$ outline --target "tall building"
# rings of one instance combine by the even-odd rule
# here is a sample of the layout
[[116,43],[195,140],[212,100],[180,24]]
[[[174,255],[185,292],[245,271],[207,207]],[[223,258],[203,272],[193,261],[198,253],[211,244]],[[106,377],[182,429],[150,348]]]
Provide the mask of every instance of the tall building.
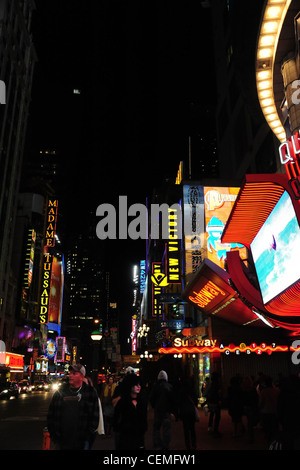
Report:
[[278,140],[269,128],[259,105],[256,87],[256,72],[255,68],[257,36],[260,24],[263,4],[260,0],[247,1],[247,22],[245,18],[245,7],[244,2],[234,2],[230,0],[210,0],[213,30],[216,78],[215,90],[210,91],[216,96],[216,113],[217,143],[221,178],[236,178],[241,180],[246,173],[274,173],[280,170],[280,164],[278,152]]
[[92,331],[98,328],[100,322],[104,327],[107,314],[108,303],[107,280],[107,275],[105,271],[103,260],[103,254],[99,252],[99,247],[91,225],[91,229],[73,236],[69,243],[69,249],[67,254],[66,271],[66,284],[68,292],[68,301],[65,303],[63,313],[64,333],[72,342],[72,344],[77,346],[78,354],[81,359],[88,367],[92,365],[93,359],[91,355],[93,350],[91,336]]
[[5,84],[5,104],[0,104],[0,254],[0,337],[5,341],[8,349],[11,340],[13,317],[15,310],[15,295],[16,280],[10,275],[18,194],[24,149],[24,144],[26,132],[34,66],[37,59],[31,36],[31,19],[35,5],[33,0],[2,0],[0,6],[0,22],[1,26],[0,39],[0,80]]

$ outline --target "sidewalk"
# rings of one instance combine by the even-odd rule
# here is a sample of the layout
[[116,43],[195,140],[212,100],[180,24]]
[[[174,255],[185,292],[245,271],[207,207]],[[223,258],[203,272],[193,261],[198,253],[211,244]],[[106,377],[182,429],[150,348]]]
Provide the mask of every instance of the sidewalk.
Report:
[[[247,436],[245,432],[240,438],[232,438],[232,427],[231,418],[226,409],[222,410],[219,430],[222,437],[214,437],[208,430],[208,421],[209,417],[205,415],[202,409],[199,409],[200,421],[196,423],[197,446],[197,450],[245,450],[250,451],[267,450],[266,444],[262,430],[258,424],[254,431],[254,443],[251,444],[247,442]],[[170,449],[171,451],[178,450],[185,450],[182,421],[172,422],[172,435]],[[115,450],[113,437],[109,437],[97,436],[93,450]],[[145,446],[146,450],[153,450],[152,439],[152,434],[153,412],[151,408],[148,412],[148,429],[145,436]],[[246,419],[243,424],[246,426]]]

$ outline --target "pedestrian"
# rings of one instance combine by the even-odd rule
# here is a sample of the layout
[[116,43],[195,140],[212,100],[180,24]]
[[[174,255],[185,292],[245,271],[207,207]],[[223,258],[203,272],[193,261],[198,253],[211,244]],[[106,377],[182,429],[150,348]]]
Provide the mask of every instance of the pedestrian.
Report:
[[233,438],[240,437],[242,430],[243,403],[242,396],[242,392],[240,384],[240,378],[237,376],[231,378],[230,383],[228,390],[228,412],[231,417],[232,421],[233,429],[233,434]]
[[258,411],[258,394],[254,384],[254,382],[251,376],[245,376],[242,381],[241,385],[243,406],[243,414],[246,418],[247,422],[247,435],[249,444],[254,442],[254,428],[258,421],[259,412]]
[[115,407],[114,420],[114,429],[118,434],[118,438],[116,441],[116,450],[136,450],[144,448],[144,436],[147,429],[147,402],[142,391],[139,377],[134,374],[131,374],[124,378],[122,386],[122,393]]
[[265,387],[261,390],[259,398],[259,406],[261,417],[263,430],[268,444],[270,444],[274,439],[278,437],[278,405],[279,389],[273,385],[273,381],[271,377],[267,377],[265,383]]
[[149,399],[150,403],[154,410],[153,435],[153,445],[155,449],[159,449],[168,450],[169,448],[171,437],[171,431],[172,415],[175,415],[176,411],[175,398],[172,385],[168,381],[168,374],[162,369],[157,376],[157,381],[154,385],[150,393]]
[[113,393],[112,400],[113,405],[116,406],[117,403],[120,398],[121,398],[122,394],[122,390],[124,382],[125,381],[126,383],[126,378],[132,374],[135,375],[135,373],[134,369],[130,366],[126,368],[126,374],[123,379],[122,378],[116,386]]
[[102,410],[103,408],[104,424],[106,433],[105,433],[107,437],[110,437],[112,433],[112,429],[114,412],[114,406],[112,401],[114,393],[116,386],[113,375],[109,375],[107,381],[107,382],[104,386],[101,396]]
[[[102,408],[101,401],[98,395],[99,413],[99,422],[97,430],[97,432],[99,435],[103,435],[105,434],[104,423]],[[89,377],[85,376],[83,380],[83,382],[92,387],[94,387],[92,379]]]
[[69,381],[63,384],[54,394],[50,403],[47,418],[47,424],[51,439],[58,450],[91,450],[95,438],[99,423],[99,409],[98,396],[95,388],[84,382],[86,373],[84,365],[77,364],[69,368]]
[[209,409],[209,417],[208,430],[213,432],[214,437],[220,437],[221,435],[219,431],[219,427],[221,415],[221,383],[219,378],[219,374],[216,372],[211,373],[211,379],[206,392],[207,401]]
[[197,406],[197,396],[194,390],[193,384],[188,377],[184,377],[182,380],[178,395],[178,417],[182,420],[184,435],[185,445],[187,450],[196,450],[196,436],[195,425],[197,418],[196,410]]
[[[126,391],[126,382],[128,378],[130,379],[131,375],[136,375],[134,369],[130,366],[128,367],[127,367],[125,376],[118,382],[113,393],[112,399],[112,403],[114,407],[115,408],[118,402],[121,398],[124,390]],[[114,435],[115,447],[117,450],[120,446],[119,441],[119,432],[117,428],[116,427],[115,420],[113,420],[113,427]]]

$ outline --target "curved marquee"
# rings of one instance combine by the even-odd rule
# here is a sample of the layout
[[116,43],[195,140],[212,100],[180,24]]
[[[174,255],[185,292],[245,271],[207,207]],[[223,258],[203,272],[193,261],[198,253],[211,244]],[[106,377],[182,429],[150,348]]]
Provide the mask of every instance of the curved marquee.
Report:
[[[294,198],[287,176],[283,174],[273,175],[247,175],[231,213],[222,235],[221,243],[230,243],[237,242],[243,244],[249,248],[252,241],[274,208],[285,190],[289,194],[299,224],[300,216],[300,202]],[[288,288],[267,303],[263,302],[261,293],[250,281],[244,271],[242,262],[237,251],[227,254],[227,269],[232,283],[241,297],[253,310],[266,317],[272,325],[284,328],[296,332],[300,332],[300,280],[298,280]]]

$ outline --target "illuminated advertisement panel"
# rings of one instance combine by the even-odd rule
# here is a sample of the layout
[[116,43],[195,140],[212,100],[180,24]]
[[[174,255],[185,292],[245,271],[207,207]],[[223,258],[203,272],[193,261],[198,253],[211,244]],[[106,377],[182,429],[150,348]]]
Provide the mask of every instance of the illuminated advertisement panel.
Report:
[[19,354],[9,352],[5,352],[5,365],[10,368],[11,372],[22,372],[24,369],[24,356]]
[[63,297],[64,272],[64,263],[63,259],[59,260],[57,257],[53,257],[51,280],[50,296],[49,303],[49,307],[48,322],[60,324],[61,322],[62,305]]
[[135,314],[132,318],[132,330],[131,334],[132,346],[132,355],[136,355],[137,345],[137,321],[136,316]]
[[39,322],[42,324],[46,324],[48,321],[49,306],[50,292],[51,279],[52,261],[52,256],[48,253],[44,253],[42,280],[42,285],[40,303]]
[[49,359],[53,359],[56,353],[56,343],[54,339],[50,338],[47,341],[46,346],[45,344],[44,350],[45,356]]
[[31,285],[33,272],[34,255],[35,249],[36,233],[34,229],[30,229],[28,233],[28,238],[27,242],[26,255],[25,267],[24,278],[24,285],[25,289],[29,289],[30,285]]
[[140,293],[144,293],[145,289],[146,277],[146,262],[145,260],[141,260],[140,263]]
[[162,262],[152,262],[152,273],[151,277],[152,285],[152,316],[154,317],[162,315],[162,305],[159,301],[159,297],[162,292],[162,288],[168,285],[167,277],[162,271]]
[[65,356],[66,338],[64,337],[57,337],[55,341],[56,341],[55,362],[65,362]]
[[183,185],[183,216],[184,234],[185,256],[185,275],[188,282],[192,274],[197,271],[204,257],[205,240],[204,235],[204,198],[203,187],[198,185]]
[[230,291],[223,286],[221,287],[217,283],[206,277],[202,276],[197,283],[190,292],[188,300],[203,311],[208,313],[213,311],[219,306],[225,303],[233,295]]
[[204,187],[205,215],[206,238],[207,258],[219,266],[224,269],[224,264],[227,256],[227,252],[236,249],[243,248],[243,245],[236,243],[221,243],[221,238],[224,228],[236,199],[239,192],[239,188],[225,187]]
[[263,301],[265,304],[282,292],[298,280],[300,279],[300,229],[291,199],[286,191],[285,191],[270,214],[250,245],[258,279]]

